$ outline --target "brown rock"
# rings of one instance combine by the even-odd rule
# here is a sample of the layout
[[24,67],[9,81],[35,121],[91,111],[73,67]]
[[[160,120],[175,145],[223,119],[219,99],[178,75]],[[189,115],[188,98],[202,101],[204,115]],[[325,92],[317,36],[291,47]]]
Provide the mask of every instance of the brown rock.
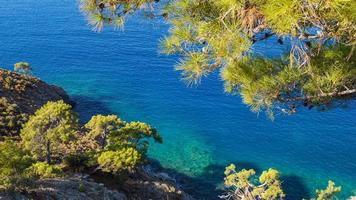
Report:
[[[28,75],[24,75],[9,71],[8,70],[0,69],[0,111],[8,109],[10,105],[15,108],[11,112],[11,116],[9,116],[9,112],[0,112],[0,136],[16,136],[20,130],[21,126],[26,120],[32,114],[43,105],[49,101],[54,101],[63,100],[67,103],[71,103],[69,97],[63,89],[59,87],[53,85],[49,85],[42,81],[38,79]],[[10,119],[14,119],[14,122],[10,121]],[[22,122],[20,123],[13,123],[15,122]]]

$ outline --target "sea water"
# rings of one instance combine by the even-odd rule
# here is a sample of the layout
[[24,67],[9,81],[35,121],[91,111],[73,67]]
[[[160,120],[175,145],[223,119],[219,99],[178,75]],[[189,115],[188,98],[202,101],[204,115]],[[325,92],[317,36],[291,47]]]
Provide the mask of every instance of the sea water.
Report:
[[[174,70],[174,65],[179,60],[178,56],[169,57],[159,53],[158,42],[167,32],[169,26],[161,20],[150,20],[135,16],[128,18],[123,32],[107,28],[101,33],[93,32],[78,8],[77,2],[73,0],[10,0],[0,4],[0,66],[10,69],[15,62],[24,61],[31,63],[34,70],[34,75],[50,83],[63,87],[77,103],[76,111],[80,113],[82,122],[87,121],[93,114],[116,114],[126,121],[138,120],[150,123],[157,128],[164,139],[164,143],[151,146],[149,156],[182,180],[184,187],[201,199],[217,199],[215,188],[222,182],[224,167],[230,163],[234,163],[241,168],[254,168],[258,173],[271,167],[280,171],[284,189],[288,199],[298,199],[311,197],[316,189],[325,187],[329,179],[342,186],[341,200],[356,193],[356,102],[351,100],[341,107],[324,112],[301,108],[293,116],[277,115],[273,122],[263,114],[252,113],[239,97],[225,94],[223,90],[223,84],[217,72],[206,78],[196,87],[187,87],[180,79],[179,73]],[[271,53],[283,50],[277,45],[266,44],[263,48]]]

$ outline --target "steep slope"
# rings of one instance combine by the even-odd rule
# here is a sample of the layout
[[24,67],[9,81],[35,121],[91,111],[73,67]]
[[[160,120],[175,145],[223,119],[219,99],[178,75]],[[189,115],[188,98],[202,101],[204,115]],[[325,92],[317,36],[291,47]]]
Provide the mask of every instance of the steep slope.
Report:
[[46,84],[46,83],[38,79],[28,75],[24,75],[2,69],[0,69],[0,137],[7,136],[17,136],[22,125],[27,119],[29,115],[31,115],[44,104],[49,101],[54,101],[63,100],[68,103],[70,103],[69,97],[62,88],[55,86]]

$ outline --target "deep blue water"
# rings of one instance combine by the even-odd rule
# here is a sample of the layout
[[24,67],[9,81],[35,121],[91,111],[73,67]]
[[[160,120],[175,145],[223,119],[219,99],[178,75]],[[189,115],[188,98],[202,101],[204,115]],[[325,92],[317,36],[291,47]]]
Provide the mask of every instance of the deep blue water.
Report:
[[[260,171],[272,167],[277,169],[281,172],[288,199],[296,199],[310,196],[316,188],[325,187],[328,179],[333,180],[344,188],[341,199],[356,193],[356,102],[350,102],[347,106],[326,112],[300,109],[294,116],[278,116],[273,123],[262,114],[258,115],[249,111],[248,107],[242,104],[240,98],[224,94],[222,84],[217,73],[203,80],[202,84],[197,87],[189,88],[179,80],[179,75],[173,67],[178,58],[160,55],[158,51],[158,41],[166,32],[169,26],[159,21],[146,20],[136,16],[129,19],[123,32],[107,29],[101,34],[92,32],[80,12],[74,0],[12,0],[0,5],[0,66],[10,68],[15,62],[26,61],[32,64],[35,75],[46,81],[63,87],[78,104],[76,110],[82,115],[82,121],[87,120],[94,113],[115,113],[125,120],[141,120],[154,125],[164,137],[164,145],[154,145],[150,152],[151,158],[158,160],[163,167],[171,169],[186,176],[192,191],[214,197],[212,184],[216,184],[222,179],[224,166],[232,162],[242,167],[252,167]],[[269,47],[269,51],[278,51],[273,47]]]

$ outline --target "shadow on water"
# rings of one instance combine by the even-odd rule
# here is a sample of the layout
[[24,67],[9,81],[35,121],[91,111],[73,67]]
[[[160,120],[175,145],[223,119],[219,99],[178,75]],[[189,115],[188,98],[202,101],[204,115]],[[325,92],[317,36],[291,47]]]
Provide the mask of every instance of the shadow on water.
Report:
[[299,177],[295,175],[292,175],[288,176],[282,176],[281,179],[283,182],[282,186],[284,193],[285,191],[286,196],[285,200],[294,200],[309,199],[312,197],[311,196],[308,190],[305,185],[304,181]]
[[[218,196],[224,193],[221,186],[223,185],[225,165],[220,165],[216,164],[210,165],[205,168],[203,173],[196,177],[189,176],[185,174],[178,172],[173,169],[169,169],[162,167],[158,161],[154,160],[151,163],[151,164],[155,170],[162,171],[169,174],[170,176],[174,177],[177,182],[182,188],[186,192],[190,194],[197,199],[202,200],[215,200],[220,199]],[[297,176],[293,175],[291,176],[282,176],[281,179],[283,183],[282,187],[286,195],[286,200],[300,200],[304,198],[310,198],[310,195],[302,179]],[[238,163],[238,170],[245,169],[254,169],[256,172],[256,174],[261,174],[262,170],[256,164],[249,162],[238,161],[232,163]]]
[[75,103],[74,107],[74,111],[75,111],[79,114],[81,123],[86,123],[93,116],[99,114],[106,115],[113,114],[113,112],[109,109],[105,103],[99,100],[86,96],[71,96],[71,100]]
[[[177,182],[182,188],[186,192],[193,196],[197,199],[206,200],[211,200],[220,199],[217,197],[223,193],[221,187],[224,177],[224,172],[226,165],[222,165],[214,164],[207,166],[199,176],[194,177],[178,172],[173,169],[169,169],[162,167],[158,161],[152,159],[151,164],[154,169],[165,172],[174,177]],[[233,163],[239,163],[238,166],[239,169],[254,169],[258,172],[260,171],[259,167],[252,163],[248,162],[239,161]]]

